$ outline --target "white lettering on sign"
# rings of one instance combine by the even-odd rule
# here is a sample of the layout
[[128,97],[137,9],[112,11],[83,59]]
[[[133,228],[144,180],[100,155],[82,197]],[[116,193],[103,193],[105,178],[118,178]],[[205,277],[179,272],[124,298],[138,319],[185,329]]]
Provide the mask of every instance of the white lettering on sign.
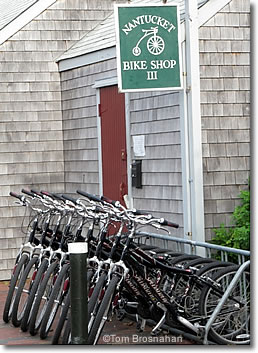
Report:
[[124,71],[131,70],[143,70],[147,69],[147,62],[145,61],[123,61],[123,69]]
[[[150,64],[150,68],[153,70],[169,69],[173,69],[177,62],[173,59],[169,60],[151,60]],[[148,68],[147,61],[145,60],[141,61],[122,61],[123,71],[134,70],[147,70]]]
[[174,67],[176,64],[176,60],[153,60],[149,63],[151,64],[151,69],[167,69],[174,68]]
[[147,80],[157,80],[158,78],[157,73],[159,72],[155,71],[147,71]]
[[133,29],[140,25],[147,24],[152,24],[157,25],[165,29],[170,33],[171,31],[176,29],[175,25],[170,22],[167,20],[159,16],[151,15],[142,15],[137,17],[130,22],[127,23],[122,30],[126,35]]

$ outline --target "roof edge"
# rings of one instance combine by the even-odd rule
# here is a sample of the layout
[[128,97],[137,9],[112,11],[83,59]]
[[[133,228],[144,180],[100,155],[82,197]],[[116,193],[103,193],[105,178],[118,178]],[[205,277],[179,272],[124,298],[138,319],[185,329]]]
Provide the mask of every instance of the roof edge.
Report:
[[31,6],[3,28],[0,32],[0,45],[2,44],[34,19],[50,6],[56,2],[58,0],[40,0]]
[[[98,51],[94,52],[91,52],[79,55],[80,56],[74,56],[62,58],[63,53],[56,61],[59,66],[59,72],[60,72],[83,66],[89,64],[103,60],[105,60],[105,56],[98,55]],[[209,0],[203,4],[198,10],[198,26],[200,27],[204,25],[211,18],[230,2],[231,0]],[[184,20],[181,24],[181,42],[185,42],[185,25]],[[99,50],[99,52],[106,53],[105,50],[111,52],[111,49],[113,49],[112,54],[114,55],[116,47],[112,45],[112,48],[108,48]],[[99,24],[103,22],[101,20]]]
[[93,52],[70,58],[65,59],[58,62],[59,72],[67,71],[68,70],[78,68],[83,66],[92,64],[98,62],[104,61],[109,59],[116,58],[116,48],[117,47],[113,46],[108,48],[103,49]]

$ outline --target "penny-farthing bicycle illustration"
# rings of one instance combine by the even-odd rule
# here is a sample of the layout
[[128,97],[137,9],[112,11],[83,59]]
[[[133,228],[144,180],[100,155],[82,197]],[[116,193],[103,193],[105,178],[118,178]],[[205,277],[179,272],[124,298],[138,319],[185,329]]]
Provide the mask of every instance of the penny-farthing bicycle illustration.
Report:
[[144,39],[149,36],[151,36],[147,41],[147,48],[150,53],[154,55],[158,55],[162,53],[165,47],[165,45],[164,41],[161,37],[157,35],[158,31],[158,27],[150,27],[152,28],[148,30],[144,29],[141,30],[144,34],[137,43],[135,47],[131,50],[134,56],[139,56],[141,53],[141,49],[139,46],[143,39]]

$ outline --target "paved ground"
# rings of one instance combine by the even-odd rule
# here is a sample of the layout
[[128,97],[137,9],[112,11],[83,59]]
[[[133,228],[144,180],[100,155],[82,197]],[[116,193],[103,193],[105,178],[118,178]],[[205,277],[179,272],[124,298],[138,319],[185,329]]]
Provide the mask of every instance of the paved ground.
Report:
[[[165,332],[161,336],[155,337],[150,335],[151,328],[147,327],[143,333],[137,333],[136,324],[128,320],[118,321],[114,320],[106,324],[101,340],[98,344],[121,345],[156,344],[171,344],[190,345],[195,343],[186,340],[179,336],[179,337],[174,336]],[[22,332],[19,328],[15,328],[11,323],[7,324],[3,322],[2,315],[4,304],[8,289],[8,282],[0,282],[0,345],[50,345],[52,338],[52,332],[45,340],[41,340],[38,335],[32,336],[28,333]]]

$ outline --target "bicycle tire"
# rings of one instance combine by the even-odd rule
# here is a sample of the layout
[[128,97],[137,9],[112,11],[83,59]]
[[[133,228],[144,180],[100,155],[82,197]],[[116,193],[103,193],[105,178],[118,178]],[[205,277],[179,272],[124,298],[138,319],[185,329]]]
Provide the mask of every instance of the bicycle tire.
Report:
[[69,313],[65,327],[64,332],[64,334],[62,338],[62,344],[65,345],[71,344],[71,313]]
[[217,261],[211,258],[205,258],[199,257],[201,258],[194,259],[190,261],[186,264],[185,268],[193,267],[197,267],[199,265],[203,265],[202,267],[208,264],[216,262]]
[[118,276],[113,276],[110,281],[106,290],[95,319],[91,330],[88,336],[88,339],[87,344],[91,345],[96,344],[104,327],[105,323],[105,321],[101,322],[105,316],[106,318],[108,313],[108,312],[118,283],[120,279]]
[[13,306],[12,317],[12,323],[15,327],[19,327],[21,324],[22,319],[25,311],[28,300],[29,295],[29,287],[25,302],[22,300],[22,296],[23,296],[26,284],[30,287],[31,283],[31,279],[28,284],[26,283],[29,278],[28,278],[31,273],[31,269],[34,272],[33,268],[39,259],[36,257],[32,257],[26,266],[26,267],[21,278],[17,291]]
[[[46,294],[46,300],[44,304],[43,303],[43,308],[40,308],[41,302],[45,293],[46,290],[49,289],[51,290],[51,286],[52,286],[51,282],[53,278],[51,277],[55,274],[57,269],[59,265],[59,261],[55,261],[49,266],[39,287],[36,299],[33,306],[29,325],[29,331],[32,336],[34,336],[38,331],[40,327],[46,308],[46,303],[49,293]],[[48,283],[50,280],[50,288],[47,288]]]
[[218,271],[219,271],[229,266],[234,266],[234,264],[229,262],[222,262],[217,260],[213,263],[211,263],[206,265],[197,271],[197,275],[200,276],[206,274],[204,275],[208,275],[208,273],[211,278],[215,272]]
[[21,323],[20,329],[24,332],[28,330],[31,313],[32,309],[36,296],[38,288],[42,280],[43,276],[43,275],[46,271],[49,263],[47,259],[43,259],[38,269],[37,268],[37,273],[32,287],[30,293],[25,310]]
[[89,284],[94,275],[95,271],[92,269],[87,269],[87,283]]
[[[209,338],[217,344],[226,345],[233,345],[231,344],[239,345],[250,344],[250,339],[249,330],[248,320],[250,320],[250,309],[248,312],[248,308],[250,296],[250,278],[249,267],[243,273],[245,285],[241,282],[237,282],[230,296],[225,302],[223,307],[218,314],[209,332]],[[213,278],[216,282],[220,284],[223,292],[222,294],[218,294],[210,287],[205,287],[201,294],[200,301],[200,314],[206,317],[209,317],[209,312],[215,309],[222,296],[225,292],[228,285],[231,281],[239,268],[238,266],[231,266],[233,267],[228,267],[218,272]],[[234,298],[241,301],[241,305],[234,301]],[[237,292],[239,288],[240,293]],[[242,319],[243,323],[239,321]],[[232,328],[231,325],[236,326]],[[209,298],[210,295],[211,301]]]
[[59,340],[61,336],[63,329],[64,329],[66,320],[68,320],[68,314],[70,307],[70,290],[69,290],[65,299],[64,305],[62,309],[62,313],[61,314],[56,328],[52,338],[51,344],[53,345],[57,345],[59,344]]
[[7,323],[11,320],[13,306],[16,294],[15,291],[17,282],[18,282],[21,277],[24,270],[27,264],[29,259],[29,255],[27,254],[23,254],[17,263],[14,268],[13,274],[11,279],[9,288],[5,303],[5,304],[3,312],[3,321]]
[[92,320],[91,316],[92,316],[94,310],[101,291],[104,286],[105,282],[107,278],[107,275],[104,271],[100,276],[98,281],[95,286],[91,296],[88,302],[88,332],[90,332],[91,326],[89,326]]
[[62,268],[56,280],[51,294],[49,298],[42,322],[40,328],[40,337],[41,339],[45,339],[47,337],[50,330],[54,321],[59,308],[62,303],[60,303],[60,300],[62,296],[64,288],[64,284],[67,279],[69,276],[70,264],[66,263]]
[[175,257],[174,259],[170,260],[170,264],[173,265],[181,264],[187,262],[185,261],[190,261],[200,258],[200,256],[196,255],[185,255],[187,254],[184,255]]

